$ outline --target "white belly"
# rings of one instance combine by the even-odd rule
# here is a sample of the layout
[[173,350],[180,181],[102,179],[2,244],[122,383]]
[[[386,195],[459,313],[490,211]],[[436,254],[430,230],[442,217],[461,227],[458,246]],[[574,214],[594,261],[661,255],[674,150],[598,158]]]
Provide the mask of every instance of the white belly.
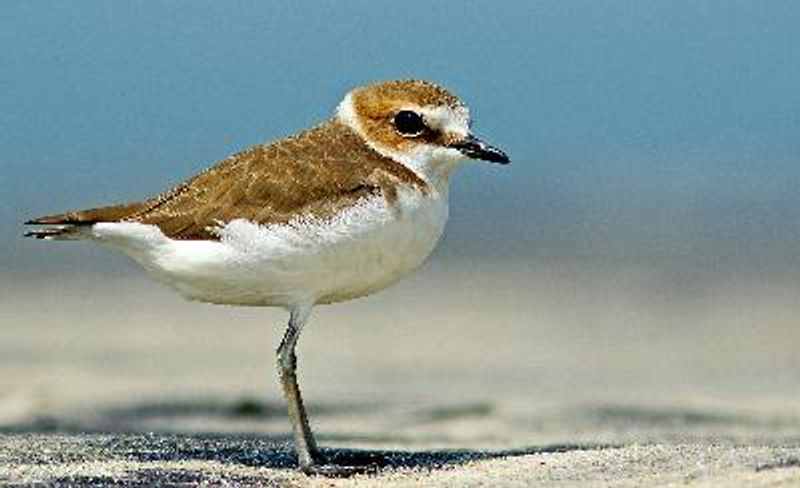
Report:
[[286,225],[261,226],[244,220],[234,220],[220,228],[221,241],[181,241],[167,238],[154,226],[132,223],[100,223],[92,227],[93,237],[121,250],[135,259],[159,280],[177,289],[187,298],[214,303],[292,307],[296,303],[330,303],[364,296],[389,286],[420,265],[434,248],[443,231],[448,211],[446,195],[433,191],[425,195],[415,190],[407,189],[399,191],[397,203],[390,205],[380,196],[369,199],[327,220],[299,219]]

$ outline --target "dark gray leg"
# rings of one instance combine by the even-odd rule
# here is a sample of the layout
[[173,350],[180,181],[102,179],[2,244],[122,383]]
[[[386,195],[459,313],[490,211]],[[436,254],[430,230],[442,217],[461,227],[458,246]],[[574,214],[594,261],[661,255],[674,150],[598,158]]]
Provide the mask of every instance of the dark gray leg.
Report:
[[296,375],[297,360],[295,352],[295,348],[301,330],[311,310],[312,305],[303,305],[292,309],[288,326],[280,345],[277,350],[277,370],[288,406],[288,412],[292,426],[294,442],[299,466],[304,473],[335,477],[349,476],[354,474],[372,472],[376,471],[376,466],[372,464],[364,464],[360,466],[348,466],[326,465],[318,449],[311,430],[303,403]]
[[311,310],[310,306],[292,308],[290,319],[282,341],[277,350],[277,369],[287,403],[289,416],[292,426],[295,447],[300,468],[305,472],[315,472],[315,468],[322,462],[310,427],[297,381],[296,372],[297,360],[295,352],[295,348],[301,330]]

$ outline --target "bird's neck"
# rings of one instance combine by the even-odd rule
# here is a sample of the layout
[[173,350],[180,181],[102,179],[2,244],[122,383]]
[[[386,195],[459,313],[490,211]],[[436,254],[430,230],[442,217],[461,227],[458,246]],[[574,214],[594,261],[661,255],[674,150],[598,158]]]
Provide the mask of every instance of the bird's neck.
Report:
[[413,154],[406,157],[399,158],[395,160],[412,170],[421,178],[431,185],[440,193],[446,196],[448,192],[451,173],[463,160],[457,160],[437,158],[435,154],[430,154],[420,150],[417,154]]

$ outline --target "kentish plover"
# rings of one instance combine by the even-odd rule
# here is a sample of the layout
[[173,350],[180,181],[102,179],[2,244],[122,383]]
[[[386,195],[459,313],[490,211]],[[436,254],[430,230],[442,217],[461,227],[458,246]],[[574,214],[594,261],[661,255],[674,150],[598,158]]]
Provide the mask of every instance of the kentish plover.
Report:
[[41,217],[26,223],[43,227],[25,234],[39,239],[96,241],[124,252],[142,265],[153,277],[192,299],[210,303],[283,307],[291,313],[287,329],[277,352],[277,368],[288,406],[299,467],[307,473],[335,473],[341,468],[325,464],[313,438],[297,383],[295,347],[302,328],[314,306],[353,299],[384,289],[421,265],[439,240],[448,216],[448,188],[450,173],[465,157],[508,164],[507,154],[471,135],[468,107],[452,94],[431,82],[408,80],[379,83],[351,90],[339,105],[332,119],[285,139],[248,149],[224,160],[165,193],[143,201]]

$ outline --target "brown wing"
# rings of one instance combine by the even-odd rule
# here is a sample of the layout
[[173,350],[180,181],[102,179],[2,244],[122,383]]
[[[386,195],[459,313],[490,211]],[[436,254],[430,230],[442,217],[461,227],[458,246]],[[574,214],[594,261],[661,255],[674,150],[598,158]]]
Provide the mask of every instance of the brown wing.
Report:
[[336,120],[269,145],[254,147],[230,157],[166,193],[142,202],[87,210],[40,218],[29,222],[35,224],[89,224],[99,222],[130,221],[156,225],[169,237],[179,239],[219,239],[211,229],[219,224],[240,218],[263,224],[288,222],[299,213],[321,217],[328,216],[370,195],[381,194],[388,199],[394,199],[394,186],[404,183],[413,185],[424,191],[427,184],[404,166],[380,155],[371,149],[351,130]]

